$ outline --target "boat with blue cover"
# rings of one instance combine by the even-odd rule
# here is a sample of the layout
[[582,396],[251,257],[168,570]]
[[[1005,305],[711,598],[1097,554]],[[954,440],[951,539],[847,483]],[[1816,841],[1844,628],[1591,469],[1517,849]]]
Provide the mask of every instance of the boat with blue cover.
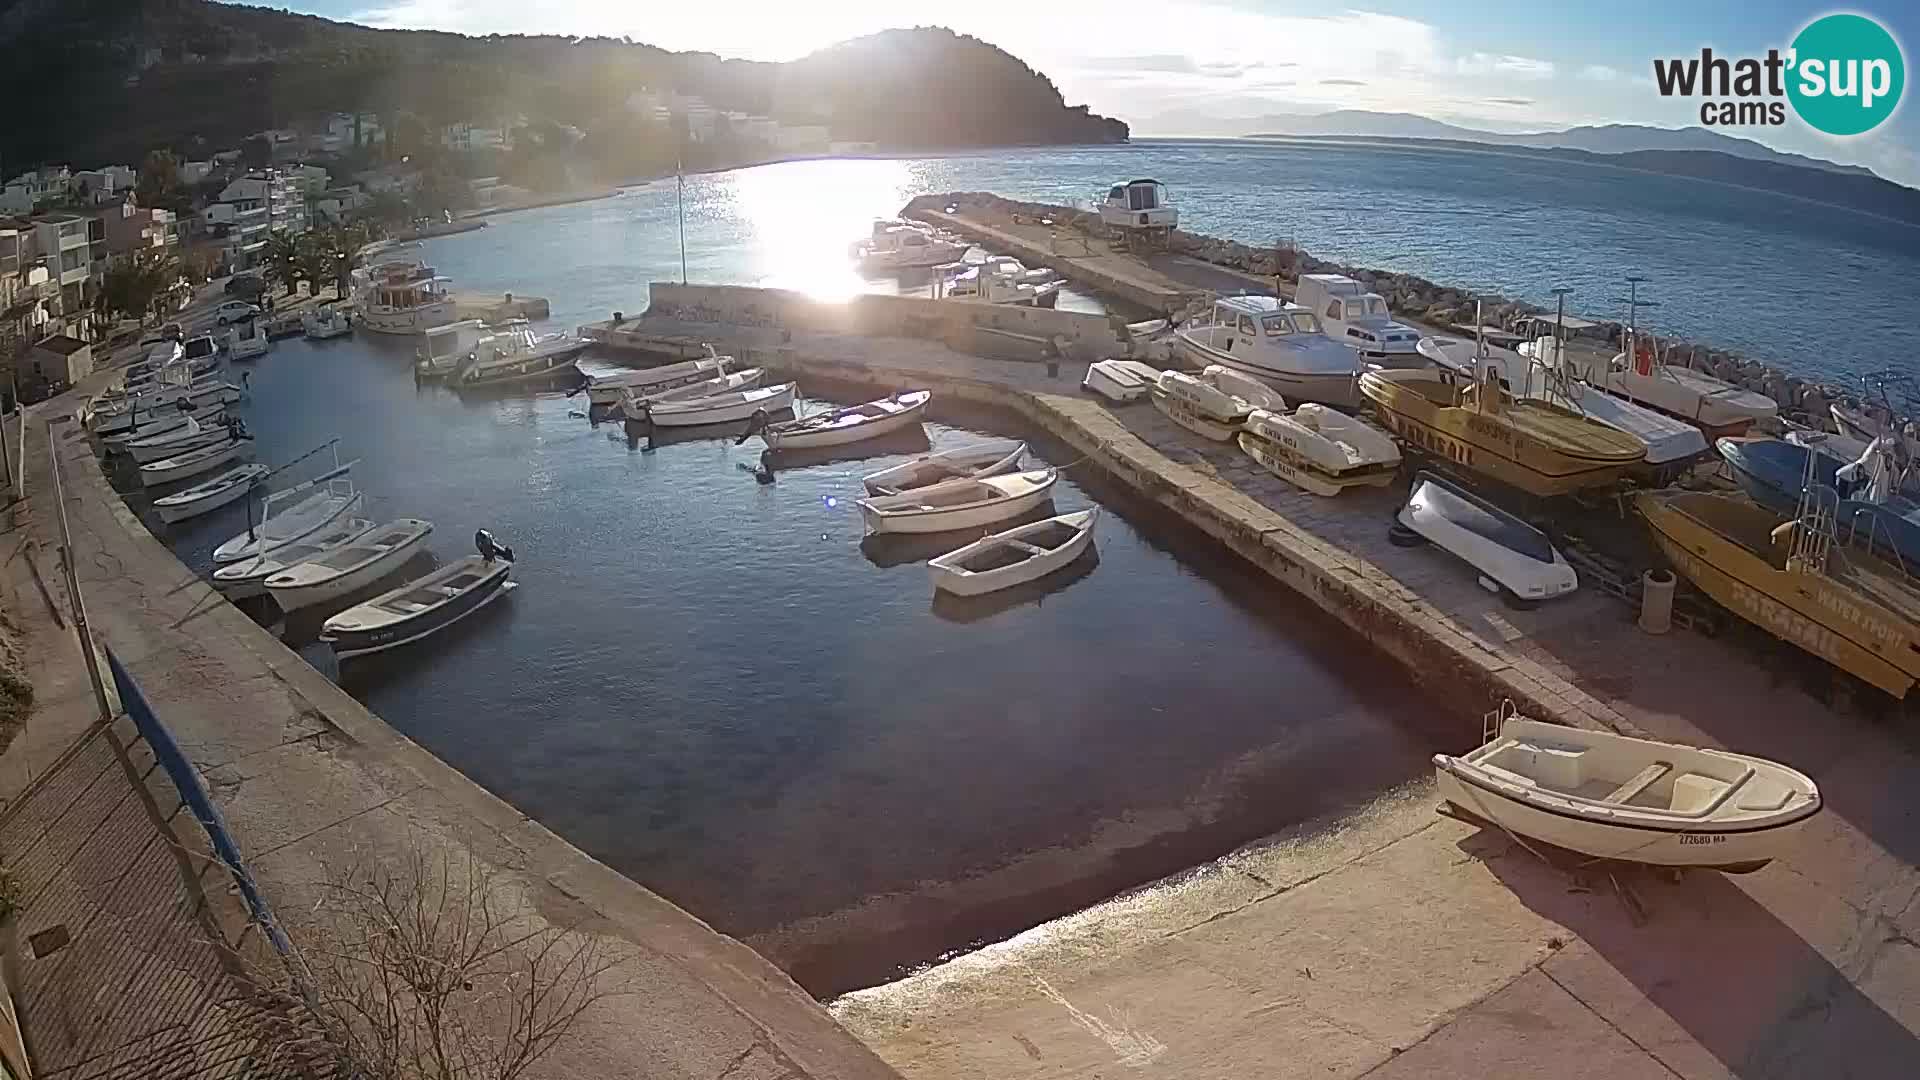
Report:
[[1920,503],[1894,493],[1877,502],[1858,497],[1865,484],[1848,484],[1837,477],[1845,462],[1794,443],[1767,438],[1727,438],[1716,440],[1716,450],[1730,465],[1736,481],[1755,501],[1786,517],[1797,513],[1804,488],[1810,484],[1842,492],[1834,519],[1840,540],[1884,553],[1893,552],[1905,565],[1920,563]]

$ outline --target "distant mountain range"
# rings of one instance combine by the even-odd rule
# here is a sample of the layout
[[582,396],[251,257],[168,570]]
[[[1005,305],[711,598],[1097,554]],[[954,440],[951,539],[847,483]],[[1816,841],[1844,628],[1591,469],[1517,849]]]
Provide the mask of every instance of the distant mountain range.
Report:
[[1439,140],[1548,149],[1574,149],[1600,154],[1621,154],[1642,151],[1710,151],[1745,159],[1866,177],[1876,176],[1868,169],[1775,150],[1751,140],[1730,136],[1699,127],[1672,129],[1629,124],[1572,127],[1566,130],[1531,133],[1502,133],[1458,126],[1415,114],[1374,112],[1365,110],[1340,110],[1316,115],[1268,116],[1246,121],[1242,132],[1254,133],[1249,137],[1356,136]]

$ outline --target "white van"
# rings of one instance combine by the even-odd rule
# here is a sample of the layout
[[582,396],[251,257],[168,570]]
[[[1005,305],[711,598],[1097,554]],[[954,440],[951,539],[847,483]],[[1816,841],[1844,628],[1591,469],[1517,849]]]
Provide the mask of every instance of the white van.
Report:
[[1303,274],[1298,281],[1295,303],[1316,313],[1327,335],[1359,350],[1363,362],[1374,366],[1423,368],[1431,365],[1417,350],[1421,332],[1414,327],[1394,321],[1386,300],[1378,294],[1366,291],[1354,279],[1338,274]]

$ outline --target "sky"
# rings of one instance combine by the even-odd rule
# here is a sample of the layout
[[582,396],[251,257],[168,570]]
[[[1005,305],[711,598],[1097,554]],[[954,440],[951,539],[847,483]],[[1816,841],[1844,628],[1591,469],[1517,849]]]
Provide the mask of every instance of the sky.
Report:
[[[1245,134],[1260,129],[1259,117],[1349,108],[1414,113],[1465,125],[1504,131],[1550,130],[1579,124],[1636,123],[1675,127],[1698,124],[1698,100],[1663,99],[1653,90],[1653,58],[1696,56],[1704,45],[1727,57],[1754,56],[1788,45],[1799,28],[1821,14],[1842,9],[1872,16],[1894,32],[1911,67],[1920,37],[1920,3],[1879,1],[1838,7],[1785,0],[1565,0],[1557,6],[1519,0],[1362,0],[1361,6],[1251,0],[950,0],[935,4],[901,0],[703,0],[695,4],[595,0],[292,0],[294,10],[378,26],[485,33],[539,33],[620,36],[674,50],[698,50],[753,60],[786,61],[841,40],[897,26],[941,25],[997,44],[1053,79],[1069,101],[1127,121],[1136,134]],[[1727,131],[1781,149],[1868,167],[1903,184],[1920,185],[1920,108],[1906,101],[1893,118],[1866,135],[1842,140],[1817,133],[1790,115],[1785,127],[1746,127]]]

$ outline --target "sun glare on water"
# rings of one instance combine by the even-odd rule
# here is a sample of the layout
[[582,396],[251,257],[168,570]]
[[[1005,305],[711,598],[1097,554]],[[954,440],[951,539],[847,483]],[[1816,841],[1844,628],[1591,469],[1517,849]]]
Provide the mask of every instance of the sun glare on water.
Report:
[[875,218],[895,215],[907,199],[909,171],[904,161],[862,159],[800,161],[747,169],[729,174],[738,212],[755,235],[755,275],[760,285],[796,290],[824,300],[843,300],[870,290],[849,256],[849,246],[868,235]]

